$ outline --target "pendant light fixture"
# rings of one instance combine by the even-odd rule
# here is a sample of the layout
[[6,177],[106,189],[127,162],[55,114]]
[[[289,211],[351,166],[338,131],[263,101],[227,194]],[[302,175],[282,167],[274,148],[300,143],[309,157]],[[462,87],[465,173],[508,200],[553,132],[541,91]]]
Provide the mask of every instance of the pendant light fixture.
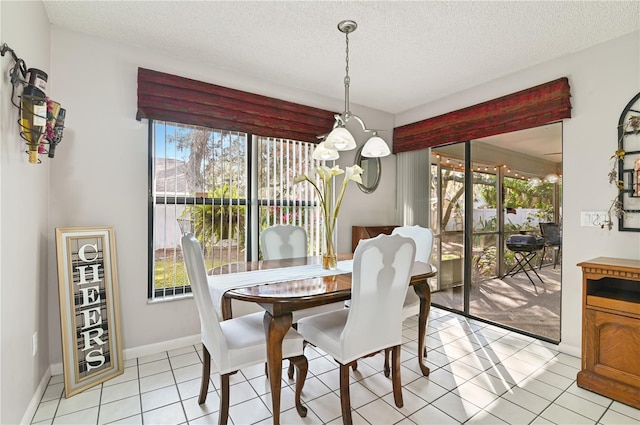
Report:
[[350,150],[356,148],[356,142],[352,134],[345,128],[348,121],[353,120],[357,121],[365,133],[371,133],[371,136],[365,144],[362,150],[361,155],[365,157],[384,157],[391,153],[388,146],[384,140],[378,136],[377,131],[367,129],[362,119],[350,111],[349,106],[349,87],[350,83],[349,70],[349,34],[357,29],[357,22],[350,20],[344,20],[339,23],[337,27],[341,32],[345,34],[346,44],[346,74],[344,78],[345,94],[345,108],[341,115],[335,115],[336,121],[333,129],[316,148],[313,154],[313,158],[320,160],[337,159],[339,156],[338,151]]

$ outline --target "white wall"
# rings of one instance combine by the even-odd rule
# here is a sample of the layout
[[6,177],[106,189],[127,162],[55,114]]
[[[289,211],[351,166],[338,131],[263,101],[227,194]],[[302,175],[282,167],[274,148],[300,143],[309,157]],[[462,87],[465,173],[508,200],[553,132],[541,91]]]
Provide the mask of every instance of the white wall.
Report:
[[[47,263],[48,255],[47,242],[51,237],[48,225],[49,181],[50,163],[44,155],[42,164],[32,165],[27,162],[26,145],[19,135],[18,110],[10,103],[11,89],[8,73],[14,62],[9,53],[1,58],[0,135],[0,191],[1,195],[0,214],[0,292],[1,366],[0,401],[0,423],[5,424],[19,423],[49,365],[47,320],[48,296]],[[7,43],[29,67],[37,68],[49,73],[50,86],[54,85],[57,76],[50,72],[50,27],[42,2],[12,2],[0,1],[1,21],[0,39],[2,43]],[[38,330],[38,342],[39,350],[36,356],[32,356],[32,334]]]
[[[127,349],[198,334],[199,323],[193,299],[163,303],[147,304],[147,222],[148,158],[147,121],[135,121],[137,106],[137,67],[143,67],[340,112],[344,100],[325,98],[248,80],[221,70],[207,68],[195,62],[179,61],[168,55],[116,44],[54,27],[52,31],[52,69],[55,75],[66,75],[64,82],[57,82],[53,94],[67,109],[66,127],[63,141],[58,148],[52,167],[51,190],[51,236],[55,227],[113,225],[115,229],[123,347]],[[395,198],[395,170],[392,159],[384,159],[383,183],[374,195],[365,195],[353,184],[344,202],[340,217],[347,217],[352,213],[361,222],[385,224],[392,220],[394,206],[383,200]],[[53,238],[49,238],[49,279],[52,283],[49,301],[51,363],[61,362],[61,340],[56,289],[55,247]],[[366,108],[354,109],[354,113],[360,114],[371,127],[392,130],[393,116]],[[350,222],[341,219],[339,249],[348,251],[350,247]],[[354,151],[342,154],[341,165],[351,165],[355,155]],[[390,130],[382,136],[390,139]]]
[[[340,112],[343,99],[332,99],[244,79],[230,73],[175,59],[170,55],[115,44],[53,27],[49,44],[48,23],[40,2],[0,2],[2,42],[10,44],[32,66],[48,69],[50,79],[48,94],[63,104],[68,113],[64,138],[53,161],[36,166],[28,165],[18,138],[15,109],[8,103],[6,73],[10,61],[2,57],[2,103],[0,163],[1,206],[0,213],[2,369],[0,423],[18,422],[48,364],[62,362],[54,235],[54,227],[113,225],[116,233],[123,347],[133,348],[199,333],[198,319],[192,300],[147,305],[147,123],[135,121],[137,67],[140,66]],[[561,59],[556,60],[399,115],[395,124],[402,125],[487,100],[566,75],[572,87],[573,118],[564,125],[564,238],[562,342],[570,349],[580,348],[580,303],[581,277],[577,262],[600,255],[639,258],[640,245],[638,234],[579,227],[579,210],[606,210],[615,192],[608,182],[609,158],[615,149],[617,118],[625,104],[640,88],[640,36],[636,33]],[[377,191],[369,196],[350,186],[341,213],[339,250],[349,250],[351,224],[393,224],[395,207],[395,157],[383,158],[382,181]],[[371,127],[390,130],[381,136],[390,141],[394,118],[386,113],[352,105],[352,109]],[[40,353],[35,359],[31,355],[31,333],[40,329]],[[27,38],[19,17],[28,15],[32,24]],[[356,153],[343,152],[340,165],[350,165]],[[364,137],[356,135],[360,145]]]
[[614,187],[608,183],[608,173],[611,167],[610,158],[617,148],[617,123],[622,110],[630,99],[640,91],[640,31],[623,37],[556,60],[551,61],[403,113],[396,116],[396,126],[402,125],[472,105],[565,76],[569,78],[571,88],[572,118],[564,121],[563,132],[563,256],[561,336],[561,348],[579,355],[581,343],[581,269],[575,264],[594,257],[603,256],[640,259],[640,235],[636,232],[619,232],[590,227],[580,227],[580,210],[607,210],[616,193]]

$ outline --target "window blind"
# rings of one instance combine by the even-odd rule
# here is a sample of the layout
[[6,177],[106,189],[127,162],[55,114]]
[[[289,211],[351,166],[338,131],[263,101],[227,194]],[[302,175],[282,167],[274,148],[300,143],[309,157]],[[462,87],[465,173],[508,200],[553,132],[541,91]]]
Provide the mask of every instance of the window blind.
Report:
[[136,117],[139,121],[144,118],[162,121],[168,121],[229,131],[239,131],[263,136],[296,140],[317,143],[317,136],[328,132],[333,128],[335,112],[328,111],[269,97],[246,92],[138,67],[138,108]]
[[412,151],[452,143],[465,141],[534,127],[571,117],[570,88],[567,76],[540,85],[472,106],[410,124],[394,128],[393,153]]

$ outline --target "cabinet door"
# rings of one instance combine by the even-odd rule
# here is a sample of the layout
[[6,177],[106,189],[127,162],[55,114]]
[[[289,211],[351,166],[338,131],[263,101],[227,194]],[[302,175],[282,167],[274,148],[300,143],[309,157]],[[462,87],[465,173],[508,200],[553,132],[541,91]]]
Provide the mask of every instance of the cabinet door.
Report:
[[585,357],[585,368],[600,375],[640,388],[640,319],[596,310],[585,309],[585,335],[587,339]]

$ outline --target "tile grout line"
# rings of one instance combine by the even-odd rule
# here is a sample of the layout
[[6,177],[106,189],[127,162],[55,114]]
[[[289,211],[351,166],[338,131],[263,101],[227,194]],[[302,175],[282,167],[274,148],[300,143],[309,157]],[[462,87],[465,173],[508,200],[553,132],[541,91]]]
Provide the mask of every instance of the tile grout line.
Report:
[[[103,393],[104,383],[100,383],[100,395],[98,398],[99,402],[98,403],[98,411],[96,417],[95,424],[98,425],[99,425],[100,413],[102,405],[102,399]],[[123,373],[124,371],[125,367],[124,369],[123,367]]]
[[[430,406],[442,414],[450,417],[457,422],[450,414],[433,404],[450,393],[475,406],[474,402],[456,392],[456,388],[479,376],[486,376],[490,379],[501,379],[505,372],[514,372],[516,376],[509,379],[516,383],[505,382],[509,387],[499,395],[481,385],[473,384],[496,395],[496,398],[484,407],[477,406],[480,410],[470,417],[465,419],[463,423],[470,422],[482,412],[494,414],[485,408],[497,400],[509,401],[519,408],[534,414],[531,424],[541,420],[548,421],[543,415],[553,406],[564,409],[572,414],[576,414],[592,422],[592,420],[574,409],[584,403],[594,409],[604,409],[594,423],[601,424],[602,419],[610,412],[634,419],[630,412],[622,413],[611,408],[615,405],[613,400],[603,397],[606,404],[587,398],[589,394],[577,393],[573,390],[576,385],[576,379],[570,376],[575,366],[575,362],[572,356],[566,356],[552,347],[540,346],[535,338],[527,337],[520,337],[513,332],[495,333],[491,328],[487,330],[487,335],[482,335],[484,327],[479,328],[467,334],[469,324],[467,320],[452,313],[446,313],[432,319],[426,334],[437,341],[438,346],[429,350],[429,354],[435,353],[436,364],[428,359],[434,359],[433,355],[428,356],[426,360],[433,373],[440,370],[449,374],[457,379],[462,378],[463,382],[449,389],[443,386],[445,392],[430,402],[417,393],[406,387],[416,381],[420,380],[422,375],[403,383],[403,390],[407,390],[413,396],[417,397],[419,409],[410,414],[406,414],[383,398],[392,393],[386,392],[380,397],[365,384],[366,380],[382,374],[381,369],[377,367],[377,358],[368,362],[363,361],[362,365],[366,367],[367,376],[350,376],[350,384],[358,383],[376,396],[372,399],[361,405],[356,409],[352,408],[352,412],[358,415],[358,419],[368,424],[373,423],[362,415],[359,410],[374,403],[383,402],[384,409],[390,407],[405,419],[398,421],[413,423],[409,417]],[[319,418],[314,410],[310,407],[309,402],[331,393],[332,397],[339,396],[339,389],[333,389],[320,378],[328,379],[330,374],[334,373],[337,366],[326,352],[318,351],[316,359],[324,359],[317,364],[320,371],[327,366],[324,361],[331,362],[331,367],[318,374],[308,371],[307,379],[316,378],[319,384],[327,388],[329,392],[309,400],[303,400],[303,404],[308,408],[311,413]],[[530,380],[538,381],[540,385],[544,384],[556,388],[550,395],[559,391],[558,395],[551,400],[542,397],[539,404],[543,407],[539,413],[533,412],[526,407],[527,394],[538,395],[531,390],[537,387],[528,386],[523,382]],[[414,374],[420,375],[410,365],[418,356],[414,355],[416,340],[403,335],[403,352],[407,357],[402,364],[411,374],[409,378],[414,378]],[[177,392],[186,423],[190,422],[187,416],[186,408],[177,381],[175,368],[170,353],[166,351],[163,358],[167,359],[173,380],[172,385]],[[145,423],[143,414],[140,359],[136,357],[135,362],[141,424]],[[103,382],[99,389],[96,424],[101,423],[100,416],[103,412],[104,393],[106,388]],[[63,390],[57,397],[55,408],[51,405],[53,416],[49,419],[42,419],[50,424],[59,419],[58,414],[60,410]],[[238,383],[246,382],[251,388],[250,394],[256,394],[263,405],[268,405],[250,382],[247,375],[241,370],[239,376],[243,379]],[[517,388],[523,396],[518,398],[518,404],[503,397]],[[410,321],[403,328],[403,333],[412,334],[415,327],[414,322]],[[295,378],[292,383],[283,378],[283,387],[295,392]],[[192,345],[189,352],[181,355],[191,354],[194,349],[200,362],[198,366],[202,367],[202,359],[196,345]],[[574,401],[579,404],[569,403],[570,408],[556,402],[563,396],[569,401]],[[559,387],[551,383],[556,375],[564,384]],[[465,373],[453,373],[456,364],[463,368]],[[250,396],[249,400],[243,400],[235,405],[241,404],[256,399]],[[324,424],[341,419],[340,416],[326,422],[321,420]],[[468,368],[473,375],[470,379],[465,378],[470,374],[465,372]],[[30,422],[33,423],[38,412],[37,408]],[[495,349],[504,346],[509,350],[496,351]],[[43,405],[44,393],[39,401],[39,407]],[[370,413],[375,415],[375,408],[369,407]],[[52,376],[47,384],[47,388],[51,388]],[[455,407],[447,411],[460,413]],[[473,363],[473,354],[480,364]],[[211,375],[209,375],[207,385],[212,383]],[[431,384],[441,387],[436,381]],[[246,371],[252,375],[257,371]],[[207,415],[192,419],[195,421]],[[511,364],[506,359],[514,359]],[[213,384],[214,392],[219,392]],[[70,413],[75,413],[86,409],[81,409]],[[535,368],[527,373],[531,366]],[[255,420],[262,423],[264,419]],[[485,367],[488,361],[491,366]],[[128,418],[121,418],[116,421],[120,421]],[[163,372],[159,372],[148,376],[152,376]],[[495,343],[500,345],[494,348]],[[507,367],[506,362],[512,365]],[[537,367],[538,362],[543,363]],[[472,343],[467,345],[467,340]],[[264,394],[269,397],[269,392]],[[549,353],[553,356],[548,358]]]
[[144,419],[142,401],[142,394],[141,383],[139,366],[140,366],[139,358],[136,358],[136,371],[138,386],[138,398],[140,410],[140,416],[141,424],[144,425]]

